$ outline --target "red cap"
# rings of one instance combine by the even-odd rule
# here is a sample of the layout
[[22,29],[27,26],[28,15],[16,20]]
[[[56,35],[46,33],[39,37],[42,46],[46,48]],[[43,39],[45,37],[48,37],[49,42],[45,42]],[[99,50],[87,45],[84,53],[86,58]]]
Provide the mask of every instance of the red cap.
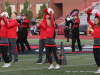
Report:
[[22,14],[22,16],[27,16],[27,14]]
[[78,15],[77,14],[73,15],[78,17]]

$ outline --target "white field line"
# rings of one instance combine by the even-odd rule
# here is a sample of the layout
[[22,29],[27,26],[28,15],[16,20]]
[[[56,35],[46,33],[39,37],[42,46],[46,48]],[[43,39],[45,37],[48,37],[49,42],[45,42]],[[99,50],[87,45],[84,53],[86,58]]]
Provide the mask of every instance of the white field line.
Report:
[[86,59],[95,59],[93,58],[83,58]]
[[[26,70],[34,70],[35,69],[35,70],[39,70],[39,69],[47,69],[48,67],[42,67],[43,68],[17,69],[17,70],[6,70],[6,71],[0,71],[0,72],[26,71]],[[81,64],[81,65],[67,65],[67,66],[61,66],[61,67],[69,67],[70,66],[70,67],[73,67],[73,66],[81,66],[81,65],[94,65],[95,63],[92,63],[92,64]],[[75,72],[75,71],[70,71],[70,72]],[[65,72],[69,72],[69,71],[65,71]],[[87,71],[87,72],[91,72],[91,71]],[[86,72],[85,70],[84,72]],[[77,71],[80,72],[80,71]],[[82,72],[83,72],[83,71]],[[93,72],[94,72],[94,71]]]

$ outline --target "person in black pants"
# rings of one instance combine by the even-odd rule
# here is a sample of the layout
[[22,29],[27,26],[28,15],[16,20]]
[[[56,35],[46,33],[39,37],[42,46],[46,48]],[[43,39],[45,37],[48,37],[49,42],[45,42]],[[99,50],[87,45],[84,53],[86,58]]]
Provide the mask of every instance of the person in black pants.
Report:
[[[67,15],[65,21],[65,23],[66,29],[64,29],[65,35],[66,38],[67,36],[67,42],[69,42],[69,34],[71,29],[72,31],[73,23],[69,15]],[[71,37],[70,36],[70,38],[71,38]]]
[[[12,65],[9,63],[9,57],[7,53],[8,51],[9,42],[7,38],[8,23],[7,23],[7,19],[6,16],[4,14],[3,17],[0,16],[0,27],[1,27],[1,36],[0,37],[1,37],[0,46],[1,46],[1,53],[2,53],[2,57],[3,57],[5,63],[4,63],[4,66],[1,67],[8,67]],[[1,14],[0,14],[1,15]],[[3,19],[2,18],[3,18]]]
[[74,26],[72,30],[72,51],[75,52],[75,39],[76,39],[78,44],[79,50],[80,51],[82,51],[82,49],[79,36],[79,26],[80,20],[78,16],[76,15],[75,14],[74,19],[73,23],[74,21]]
[[25,49],[24,44],[25,43],[28,49],[28,51],[32,51],[31,50],[30,46],[27,40],[28,31],[27,28],[28,30],[29,20],[27,19],[27,15],[25,14],[23,14],[23,20],[22,24],[19,35],[19,38],[21,46],[21,50],[23,53]]
[[[21,25],[22,27],[22,23],[23,19],[22,21],[21,17],[17,17],[16,19],[18,23],[18,31],[17,32],[18,36],[16,42],[18,52],[20,52],[19,44],[20,44],[19,36]],[[25,50],[25,47],[24,48]]]
[[46,34],[47,32],[46,36],[47,34],[46,45],[46,55],[50,63],[50,67],[47,69],[51,69],[55,67],[53,65],[52,62],[50,55],[50,52],[52,49],[53,53],[53,54],[56,60],[57,65],[56,65],[55,69],[59,69],[60,68],[57,55],[56,53],[56,49],[57,50],[55,41],[53,37],[54,35],[55,25],[53,19],[52,11],[48,14],[50,14],[50,16],[47,21],[47,26],[48,24],[47,30]]
[[[94,37],[93,35],[94,38],[93,51],[95,61],[98,68],[98,70],[94,73],[100,73],[100,15],[96,12],[98,11],[94,9],[90,9],[86,12],[87,14],[87,22],[91,25],[94,30]],[[90,17],[92,15],[95,14],[94,23],[91,22]],[[93,10],[94,12],[95,13],[92,12]]]

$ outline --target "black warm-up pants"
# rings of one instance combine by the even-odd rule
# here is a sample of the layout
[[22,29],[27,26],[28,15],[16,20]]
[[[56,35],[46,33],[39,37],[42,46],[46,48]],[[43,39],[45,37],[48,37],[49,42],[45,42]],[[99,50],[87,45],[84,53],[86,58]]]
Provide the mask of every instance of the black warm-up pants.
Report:
[[27,40],[27,37],[28,33],[27,28],[22,28],[20,29],[19,38],[21,46],[21,51],[24,51],[25,50],[24,43],[25,43],[29,51],[30,50],[31,50],[30,46]]
[[75,40],[76,38],[78,45],[80,51],[82,49],[79,37],[79,28],[74,28],[72,31],[72,51],[75,51]]
[[100,67],[100,48],[93,48],[93,52],[95,61],[98,67]]
[[50,55],[51,49],[52,51],[58,65],[58,58],[56,53],[57,49],[56,46],[52,47],[50,47],[46,46],[46,55],[50,63],[51,64],[52,64],[52,60],[50,56]]
[[9,63],[9,57],[7,53],[8,51],[8,46],[1,46],[1,50],[2,56],[5,62],[5,63]]
[[68,29],[67,31],[66,29],[66,35],[68,41],[69,39],[69,33],[70,29]]
[[[46,39],[39,39],[39,54],[38,61],[42,62],[43,49],[44,49],[46,43]],[[48,60],[46,56],[45,62],[48,62]]]

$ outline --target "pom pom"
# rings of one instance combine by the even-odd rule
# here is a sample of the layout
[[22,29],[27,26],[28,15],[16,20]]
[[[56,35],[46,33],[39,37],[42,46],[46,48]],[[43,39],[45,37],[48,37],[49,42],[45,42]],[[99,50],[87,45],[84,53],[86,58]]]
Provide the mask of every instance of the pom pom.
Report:
[[2,18],[5,13],[3,12],[2,12],[1,15]]
[[53,15],[54,13],[53,9],[49,8],[47,9],[49,10],[47,10],[50,15],[51,10]]
[[9,17],[8,13],[6,11],[5,13],[6,17]]
[[9,16],[7,12],[2,12],[1,15],[2,18],[4,14],[6,17],[10,17]]
[[96,11],[98,14],[98,10],[94,10],[96,9],[92,10],[91,14],[92,12],[92,15],[96,15]]

